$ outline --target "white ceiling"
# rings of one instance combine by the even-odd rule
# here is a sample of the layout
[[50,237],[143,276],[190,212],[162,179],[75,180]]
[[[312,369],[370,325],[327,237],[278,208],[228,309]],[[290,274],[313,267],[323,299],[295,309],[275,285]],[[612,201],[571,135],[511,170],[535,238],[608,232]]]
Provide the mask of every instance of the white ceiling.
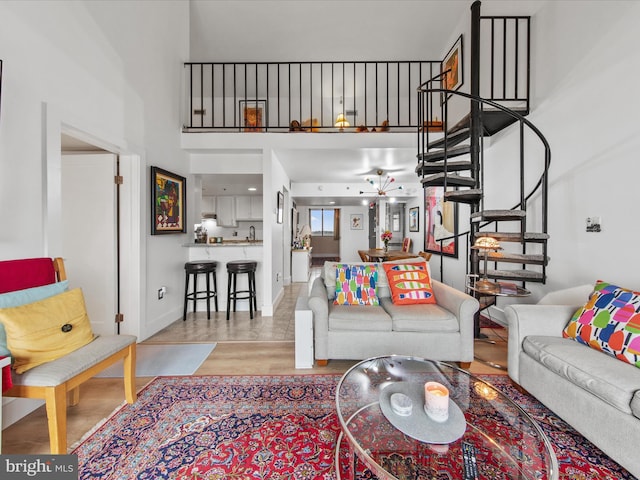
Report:
[[[243,0],[191,0],[190,25],[191,61],[228,61],[237,62],[266,61],[287,61],[414,60],[441,60],[469,20],[471,0],[381,0],[373,1],[351,0]],[[410,191],[421,190],[415,171],[417,147],[412,142],[410,148],[382,148],[378,146],[366,148],[277,149],[277,156],[293,183],[307,183],[316,195],[295,198],[299,205],[326,205],[333,201],[341,205],[360,205],[363,197],[356,193],[360,190],[369,191],[373,188],[364,181],[380,167]],[[238,180],[225,175],[203,176],[208,189],[218,191]],[[328,184],[338,184],[334,189],[350,195],[329,194],[332,188],[319,189]]]

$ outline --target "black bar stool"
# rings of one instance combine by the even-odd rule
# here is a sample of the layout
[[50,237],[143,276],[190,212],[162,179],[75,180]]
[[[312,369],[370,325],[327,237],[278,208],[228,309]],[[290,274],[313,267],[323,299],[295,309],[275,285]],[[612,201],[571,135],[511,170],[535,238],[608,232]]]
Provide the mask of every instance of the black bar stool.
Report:
[[[207,307],[207,318],[210,319],[210,299],[214,297],[215,311],[218,312],[217,285],[216,275],[217,261],[207,260],[202,261],[193,261],[185,263],[185,293],[184,300],[183,321],[186,321],[187,307],[188,301],[193,301],[193,311],[196,312],[196,307],[197,301],[206,299]],[[197,282],[199,274],[204,274],[206,279],[206,290],[202,290],[198,291]],[[189,294],[189,287],[190,275],[193,275],[193,291]],[[210,280],[210,274],[213,274],[213,290],[211,289]]]
[[[257,267],[257,262],[249,260],[238,260],[232,261],[226,263],[228,276],[227,283],[228,288],[226,317],[228,321],[230,317],[230,305],[233,300],[233,311],[236,312],[236,300],[241,299],[249,299],[249,304],[250,318],[253,319],[254,310],[257,310],[256,285],[255,274]],[[237,290],[237,274],[248,273],[248,290]]]

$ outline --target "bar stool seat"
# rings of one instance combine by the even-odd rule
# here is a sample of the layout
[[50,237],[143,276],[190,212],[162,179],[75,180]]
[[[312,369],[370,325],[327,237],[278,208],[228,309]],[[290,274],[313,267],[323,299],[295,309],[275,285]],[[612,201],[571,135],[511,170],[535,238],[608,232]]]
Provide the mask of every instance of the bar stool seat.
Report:
[[[207,318],[210,319],[210,299],[214,298],[215,310],[218,313],[217,284],[216,275],[217,261],[207,260],[201,261],[193,261],[185,263],[185,293],[184,298],[183,321],[187,320],[186,319],[188,301],[193,301],[193,311],[196,312],[197,300],[206,300],[207,308]],[[197,282],[199,274],[204,274],[206,279],[206,290],[198,290]],[[193,291],[189,294],[189,285],[191,275],[193,278]],[[212,273],[213,279],[213,289],[211,289],[210,277]]]
[[[257,262],[250,260],[235,260],[226,263],[228,277],[227,282],[227,304],[226,317],[228,321],[230,317],[230,310],[231,302],[233,302],[233,311],[236,312],[236,300],[240,300],[249,299],[249,304],[250,318],[253,319],[254,311],[257,311],[257,307],[256,284],[255,275],[257,267]],[[237,274],[248,274],[248,290],[237,290]]]

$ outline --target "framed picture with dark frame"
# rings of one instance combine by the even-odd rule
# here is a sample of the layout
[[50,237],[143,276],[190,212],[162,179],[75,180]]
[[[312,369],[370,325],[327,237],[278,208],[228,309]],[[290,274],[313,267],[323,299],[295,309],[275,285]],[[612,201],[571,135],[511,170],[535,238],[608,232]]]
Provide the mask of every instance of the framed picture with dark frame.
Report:
[[458,258],[458,204],[454,202],[448,202],[444,201],[444,187],[429,187],[424,189],[425,217],[425,250],[432,253],[452,257]]
[[409,231],[412,232],[418,232],[419,230],[419,207],[413,207],[409,209]]
[[186,220],[185,216],[186,208],[186,178],[157,167],[151,166],[151,205],[152,235],[178,233],[186,233]]
[[239,109],[240,119],[239,123],[242,132],[261,132],[265,130],[266,124],[266,100],[254,100],[239,100]]
[[452,90],[458,90],[463,84],[464,79],[463,74],[463,37],[462,33],[445,57],[441,65],[441,73],[448,72],[443,78],[442,88]]
[[284,200],[284,196],[283,192],[279,191],[277,193],[277,216],[276,220],[278,224],[284,223],[283,222],[283,218]]

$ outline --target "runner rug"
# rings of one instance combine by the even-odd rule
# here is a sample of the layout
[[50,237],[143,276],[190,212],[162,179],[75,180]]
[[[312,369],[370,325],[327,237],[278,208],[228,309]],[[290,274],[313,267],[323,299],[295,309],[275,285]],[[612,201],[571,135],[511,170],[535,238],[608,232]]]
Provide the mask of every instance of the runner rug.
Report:
[[[296,479],[335,480],[334,451],[339,429],[335,408],[335,391],[340,375],[298,375],[294,376],[219,376],[157,377],[140,392],[137,403],[131,405],[125,404],[81,442],[72,452],[79,456],[79,479],[220,479],[269,479],[273,480]],[[622,480],[634,478],[532,397],[517,391],[505,375],[480,375],[513,399],[539,423],[552,442],[558,460],[561,479],[597,480],[614,478]],[[462,478],[461,473],[438,472],[437,479]],[[376,479],[370,472],[361,470],[358,479]]]

